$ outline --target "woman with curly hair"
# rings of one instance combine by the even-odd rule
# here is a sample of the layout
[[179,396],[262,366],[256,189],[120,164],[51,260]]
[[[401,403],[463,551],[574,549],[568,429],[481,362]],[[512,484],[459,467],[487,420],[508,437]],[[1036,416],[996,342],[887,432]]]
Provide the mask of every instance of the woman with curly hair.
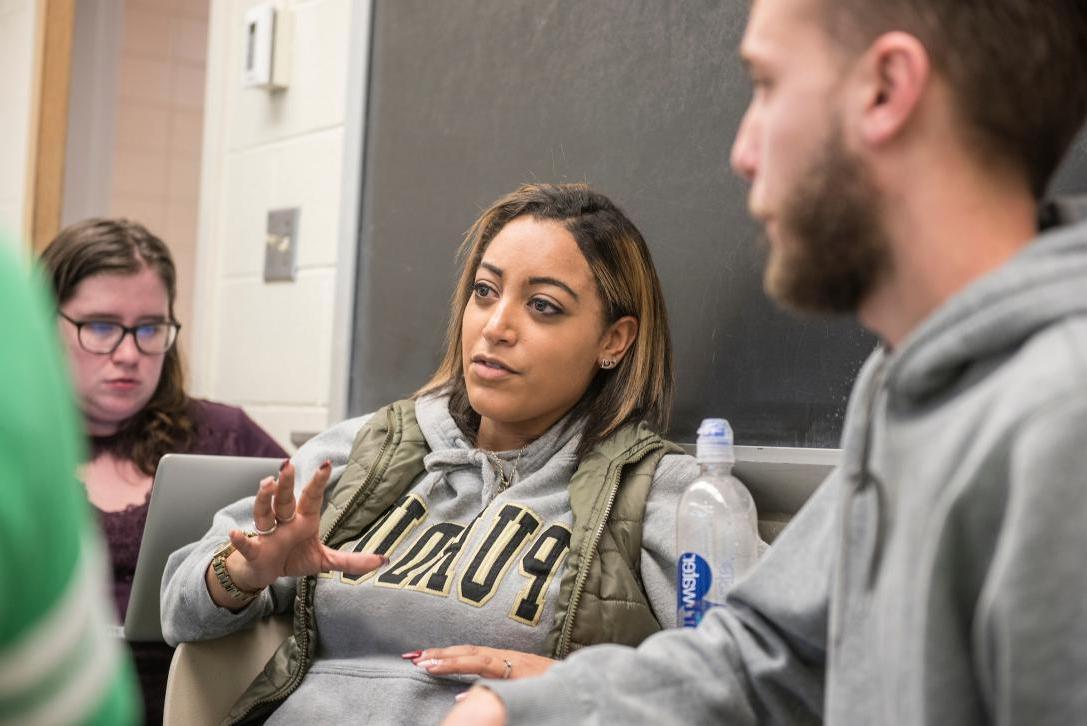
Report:
[[[175,317],[176,269],[166,244],[140,224],[120,219],[90,219],[65,228],[43,252],[40,261],[55,293],[58,324],[86,431],[91,440],[90,457],[80,472],[88,498],[98,514],[108,542],[113,571],[113,588],[118,617],[124,621],[156,467],[164,453],[284,457],[284,450],[240,409],[187,396],[176,338],[181,327]],[[161,721],[163,695],[172,649],[161,643],[133,643],[149,724]]]

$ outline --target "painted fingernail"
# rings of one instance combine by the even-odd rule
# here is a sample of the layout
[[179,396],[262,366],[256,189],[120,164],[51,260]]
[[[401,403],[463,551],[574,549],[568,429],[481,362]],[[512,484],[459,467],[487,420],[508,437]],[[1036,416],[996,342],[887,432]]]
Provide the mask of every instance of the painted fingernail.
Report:
[[384,565],[385,565],[389,564],[390,560],[391,559],[387,556],[383,555],[379,555],[383,564]]
[[466,698],[469,692],[465,691],[457,694],[453,697],[455,702],[459,702]]
[[331,469],[331,464],[330,460],[326,460],[321,464],[320,469],[326,471]]
[[285,471],[284,470],[290,462],[289,458],[285,459],[284,459],[279,468],[279,472]]
[[413,660],[421,655],[422,651],[418,650],[407,652],[402,654],[401,657],[406,660]]

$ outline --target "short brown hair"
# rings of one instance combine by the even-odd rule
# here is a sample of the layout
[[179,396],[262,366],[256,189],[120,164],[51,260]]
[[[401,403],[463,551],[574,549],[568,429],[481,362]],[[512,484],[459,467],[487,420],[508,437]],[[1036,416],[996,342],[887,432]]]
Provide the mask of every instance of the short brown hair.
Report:
[[819,0],[828,32],[850,50],[864,50],[882,33],[898,30],[912,34],[925,46],[933,66],[949,83],[966,127],[967,138],[976,148],[977,156],[1009,163],[1025,174],[1036,197],[1040,197],[1087,115],[1087,4],[1081,0]]
[[[146,268],[153,270],[161,280],[167,292],[170,319],[175,321],[176,269],[169,250],[163,241],[140,224],[123,219],[92,218],[74,224],[61,231],[42,253],[40,262],[51,282],[58,306],[68,301],[84,279],[101,274],[135,274]],[[119,456],[133,461],[144,474],[153,475],[159,460],[165,453],[182,450],[191,442],[194,434],[194,424],[188,412],[189,401],[184,389],[184,377],[180,354],[176,344],[166,353],[158,386],[144,409],[131,418],[113,438],[112,450]]]
[[585,425],[577,455],[580,460],[594,445],[629,421],[645,420],[659,432],[667,428],[674,388],[670,335],[662,289],[648,248],[638,229],[610,199],[583,184],[526,184],[495,202],[477,220],[467,233],[459,253],[464,263],[452,300],[443,359],[430,380],[416,395],[438,391],[450,393],[450,412],[464,431],[473,436],[478,429],[479,417],[470,407],[464,381],[461,328],[478,267],[490,242],[510,221],[523,216],[559,222],[572,234],[594,277],[607,325],[629,314],[638,320],[638,336],[615,370],[599,370],[575,409],[574,419],[584,419]]

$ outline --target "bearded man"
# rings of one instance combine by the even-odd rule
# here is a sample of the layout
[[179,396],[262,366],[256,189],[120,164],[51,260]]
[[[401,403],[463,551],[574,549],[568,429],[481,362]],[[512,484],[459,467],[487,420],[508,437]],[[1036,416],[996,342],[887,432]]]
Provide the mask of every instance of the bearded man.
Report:
[[770,296],[799,311],[850,312],[882,340],[856,381],[843,434],[843,460],[751,573],[693,630],[658,633],[636,649],[605,646],[581,650],[539,678],[494,682],[472,689],[446,723],[832,724],[944,726],[1082,723],[1087,713],[1087,263],[1087,225],[1037,233],[1038,199],[1087,114],[1087,4],[1080,0],[754,0],[741,50],[755,89],[732,150],[732,167],[751,183],[749,209],[764,225],[770,252],[765,281]]

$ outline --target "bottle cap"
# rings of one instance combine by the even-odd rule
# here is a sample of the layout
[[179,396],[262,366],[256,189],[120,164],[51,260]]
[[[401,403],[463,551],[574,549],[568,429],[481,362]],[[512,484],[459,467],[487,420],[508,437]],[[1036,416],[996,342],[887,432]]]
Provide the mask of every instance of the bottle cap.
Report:
[[698,430],[697,449],[697,457],[701,462],[712,463],[735,463],[735,458],[733,447],[733,433],[731,427],[726,419],[718,418],[708,418],[703,420]]

